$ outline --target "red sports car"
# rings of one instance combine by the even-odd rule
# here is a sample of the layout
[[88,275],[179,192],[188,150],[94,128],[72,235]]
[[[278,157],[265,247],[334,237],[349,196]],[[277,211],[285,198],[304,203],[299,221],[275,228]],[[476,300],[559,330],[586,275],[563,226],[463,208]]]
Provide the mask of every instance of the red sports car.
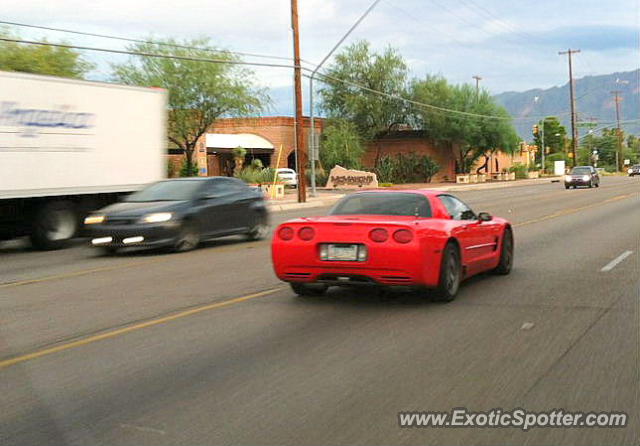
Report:
[[285,222],[276,229],[272,243],[272,256],[275,273],[282,280],[288,282],[298,295],[322,294],[332,285],[344,286],[351,285],[403,286],[421,289],[432,289],[438,298],[445,301],[453,300],[463,279],[485,271],[492,271],[498,274],[509,274],[513,261],[514,240],[510,223],[506,220],[493,217],[486,212],[474,213],[464,202],[450,194],[438,191],[422,190],[397,191],[393,190],[377,190],[355,193],[345,197],[335,205],[328,216],[300,218]]

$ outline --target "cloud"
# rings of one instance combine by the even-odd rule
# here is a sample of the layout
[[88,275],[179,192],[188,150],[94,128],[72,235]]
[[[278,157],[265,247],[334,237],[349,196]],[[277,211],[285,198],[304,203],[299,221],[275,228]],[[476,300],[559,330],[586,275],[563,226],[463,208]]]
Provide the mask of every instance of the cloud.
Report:
[[539,41],[547,45],[554,45],[560,48],[570,47],[585,50],[602,51],[624,49],[632,49],[638,47],[638,31],[637,27],[625,26],[599,25],[589,25],[585,26],[577,26],[557,28],[541,33]]

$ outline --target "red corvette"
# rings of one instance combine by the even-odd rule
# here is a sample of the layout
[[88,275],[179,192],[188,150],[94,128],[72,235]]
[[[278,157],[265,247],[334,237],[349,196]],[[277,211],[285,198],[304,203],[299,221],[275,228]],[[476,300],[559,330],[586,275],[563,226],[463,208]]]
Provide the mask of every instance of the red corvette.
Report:
[[288,282],[298,295],[322,294],[331,285],[345,286],[350,285],[404,286],[421,289],[432,289],[438,298],[445,301],[453,300],[463,279],[485,271],[492,271],[498,274],[509,274],[513,261],[514,240],[510,222],[483,212],[476,215],[465,203],[448,193],[426,190],[399,191],[389,190],[357,192],[347,196],[337,203],[328,216],[295,219],[285,222],[276,229],[272,243],[272,256],[275,273],[282,280]]

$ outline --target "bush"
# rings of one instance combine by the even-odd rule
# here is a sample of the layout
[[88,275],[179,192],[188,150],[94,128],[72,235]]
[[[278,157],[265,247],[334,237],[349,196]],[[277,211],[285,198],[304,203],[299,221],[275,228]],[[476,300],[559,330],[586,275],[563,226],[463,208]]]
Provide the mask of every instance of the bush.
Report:
[[439,171],[439,166],[432,158],[427,155],[418,155],[414,152],[407,154],[397,154],[396,156],[386,155],[381,157],[375,170],[378,177],[378,181],[384,183],[394,183],[398,184],[403,183],[424,182],[429,183],[434,175]]
[[528,178],[528,174],[527,173],[528,171],[527,166],[521,163],[515,163],[509,168],[509,172],[515,172],[515,175],[516,179],[524,179]]
[[197,176],[198,174],[198,168],[196,164],[194,163],[189,166],[187,163],[186,158],[182,163],[179,173],[180,178],[181,177],[190,177]]
[[[315,173],[316,186],[319,187],[325,187],[327,183],[329,177],[328,172],[322,169],[317,169]],[[311,184],[310,183],[311,176],[310,169],[307,169],[305,173],[306,174],[307,184]]]
[[276,175],[275,169],[270,167],[266,168],[259,169],[255,169],[251,167],[247,167],[238,172],[235,176],[236,177],[249,184],[265,184],[274,182],[274,178]]

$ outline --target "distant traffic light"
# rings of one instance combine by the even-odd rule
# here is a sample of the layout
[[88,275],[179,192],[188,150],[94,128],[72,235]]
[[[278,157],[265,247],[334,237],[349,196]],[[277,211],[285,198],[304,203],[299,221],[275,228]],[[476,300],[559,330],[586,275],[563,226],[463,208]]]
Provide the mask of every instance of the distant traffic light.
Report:
[[533,135],[537,136],[539,133],[539,127],[536,123],[534,126],[533,124]]

